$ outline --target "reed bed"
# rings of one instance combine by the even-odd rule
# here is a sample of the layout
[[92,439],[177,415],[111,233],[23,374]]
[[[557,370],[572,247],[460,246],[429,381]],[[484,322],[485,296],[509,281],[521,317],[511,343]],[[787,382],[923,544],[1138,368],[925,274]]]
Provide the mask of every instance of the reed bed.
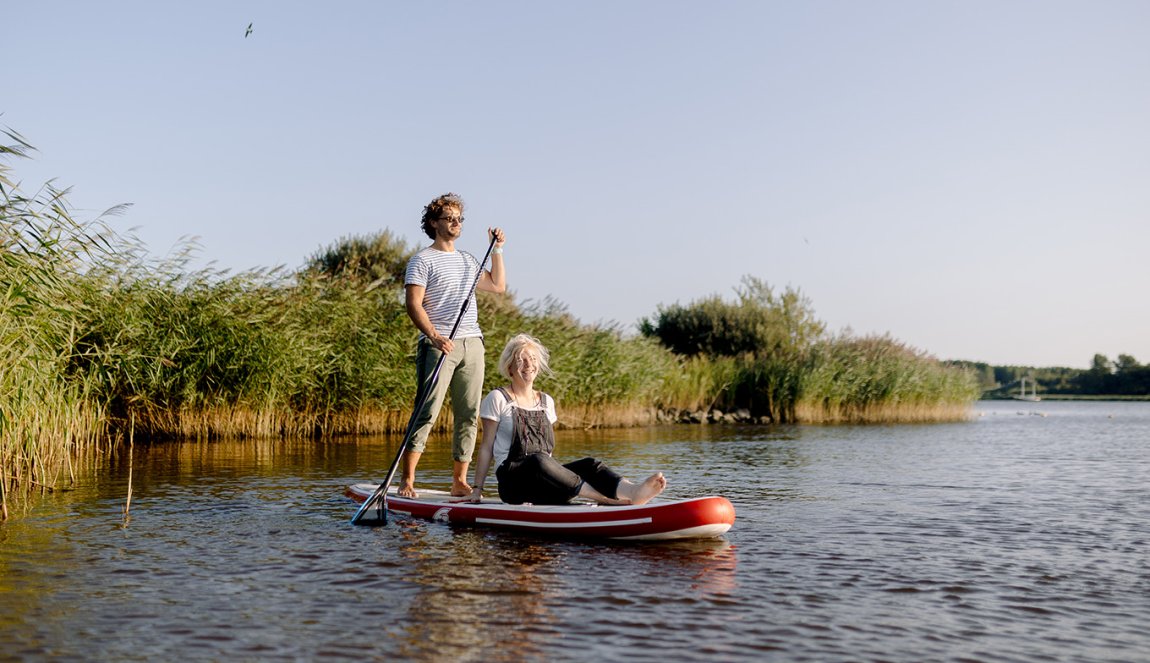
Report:
[[814,348],[811,370],[804,374],[796,407],[796,416],[803,421],[824,423],[953,421],[969,417],[972,404],[980,394],[975,374],[942,363],[924,352],[906,345],[888,336],[855,337],[844,335],[820,343]]
[[[255,410],[245,406],[224,406],[213,408],[189,408],[175,412],[157,411],[158,417],[150,421],[148,428],[160,437],[201,440],[234,439],[308,438],[404,432],[410,416],[410,409],[388,409],[372,406],[323,412],[261,409]],[[435,429],[442,431],[450,429],[451,422],[449,410],[437,422]]]
[[732,388],[740,378],[740,362],[734,357],[708,357],[698,355],[690,357],[679,357],[675,367],[668,373],[655,403],[660,409],[670,411],[707,411],[717,407],[724,408],[734,401],[728,397]]
[[32,489],[51,489],[74,454],[103,434],[103,410],[89,398],[89,384],[67,380],[65,373],[69,343],[74,337],[83,305],[72,284],[85,263],[83,259],[98,256],[107,246],[97,224],[86,226],[72,220],[65,193],[48,185],[28,196],[14,184],[8,159],[24,156],[32,149],[19,134],[4,132],[12,143],[0,146],[0,368],[0,516],[8,517],[10,500]]
[[979,393],[975,373],[943,362],[887,336],[826,335],[805,298],[795,289],[777,294],[764,283],[748,276],[733,303],[712,296],[691,304],[662,308],[656,321],[643,321],[643,334],[660,339],[666,346],[680,349],[678,369],[665,384],[659,405],[666,410],[697,413],[714,408],[724,411],[748,410],[754,420],[778,423],[869,423],[945,421],[967,418]]
[[962,403],[881,403],[864,406],[843,405],[833,408],[823,403],[802,401],[795,406],[796,416],[799,421],[810,424],[888,424],[931,423],[969,420],[972,416],[970,405]]

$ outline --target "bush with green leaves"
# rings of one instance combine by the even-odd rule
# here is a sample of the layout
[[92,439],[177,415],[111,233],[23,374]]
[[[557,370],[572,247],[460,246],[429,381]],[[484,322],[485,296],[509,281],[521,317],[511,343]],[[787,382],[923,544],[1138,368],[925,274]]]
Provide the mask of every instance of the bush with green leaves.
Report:
[[824,324],[816,319],[810,302],[799,290],[787,287],[781,295],[776,295],[772,287],[759,279],[748,275],[743,277],[742,286],[736,289],[736,301],[729,302],[716,295],[707,297],[687,305],[660,306],[654,320],[644,318],[640,323],[640,331],[646,336],[658,339],[660,343],[676,354],[687,356],[703,355],[711,357],[749,355],[759,357],[781,353],[801,351],[817,340],[824,331]]

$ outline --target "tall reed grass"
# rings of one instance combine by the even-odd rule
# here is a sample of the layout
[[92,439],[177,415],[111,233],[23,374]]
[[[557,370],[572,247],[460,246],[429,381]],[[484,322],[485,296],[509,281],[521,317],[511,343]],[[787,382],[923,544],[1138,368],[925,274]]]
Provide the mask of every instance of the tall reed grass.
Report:
[[96,224],[85,226],[73,221],[65,192],[48,185],[28,196],[13,181],[8,159],[27,155],[32,148],[20,135],[6,131],[10,144],[0,145],[0,372],[0,517],[7,518],[10,498],[33,489],[51,489],[77,449],[93,442],[103,431],[103,414],[98,403],[89,398],[91,384],[69,381],[66,375],[70,344],[78,330],[85,304],[73,285],[85,264],[84,259],[99,255],[107,246]]
[[841,335],[821,342],[814,349],[810,370],[803,374],[796,404],[796,420],[808,422],[826,423],[947,421],[968,418],[971,404],[981,393],[974,374],[945,364],[888,336],[864,336]]

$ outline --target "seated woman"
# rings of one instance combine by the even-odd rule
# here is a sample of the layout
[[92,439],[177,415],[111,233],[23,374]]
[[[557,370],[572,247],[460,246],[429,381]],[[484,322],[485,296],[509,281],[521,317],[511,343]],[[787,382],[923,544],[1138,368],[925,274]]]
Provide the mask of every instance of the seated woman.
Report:
[[610,505],[643,505],[664,490],[667,481],[661,472],[655,473],[638,485],[627,480],[596,459],[586,458],[562,465],[552,457],[555,444],[552,424],[557,420],[554,400],[546,394],[534,390],[533,382],[540,373],[550,373],[548,351],[536,338],[520,333],[509,341],[503,351],[498,364],[499,372],[511,381],[510,385],[497,388],[487,395],[480,405],[480,417],[483,421],[483,434],[476,464],[473,491],[467,501],[479,503],[488,471],[494,459],[500,499],[511,504],[565,504],[577,496]]

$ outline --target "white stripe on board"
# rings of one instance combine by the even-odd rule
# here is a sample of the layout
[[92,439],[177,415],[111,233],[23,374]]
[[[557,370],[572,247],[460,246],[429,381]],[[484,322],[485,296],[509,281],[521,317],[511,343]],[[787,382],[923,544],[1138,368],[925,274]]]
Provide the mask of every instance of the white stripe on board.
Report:
[[590,528],[623,526],[647,524],[652,522],[651,518],[645,518],[599,522],[528,522],[520,520],[508,520],[476,517],[475,522],[479,524],[506,525],[548,529],[559,528]]

